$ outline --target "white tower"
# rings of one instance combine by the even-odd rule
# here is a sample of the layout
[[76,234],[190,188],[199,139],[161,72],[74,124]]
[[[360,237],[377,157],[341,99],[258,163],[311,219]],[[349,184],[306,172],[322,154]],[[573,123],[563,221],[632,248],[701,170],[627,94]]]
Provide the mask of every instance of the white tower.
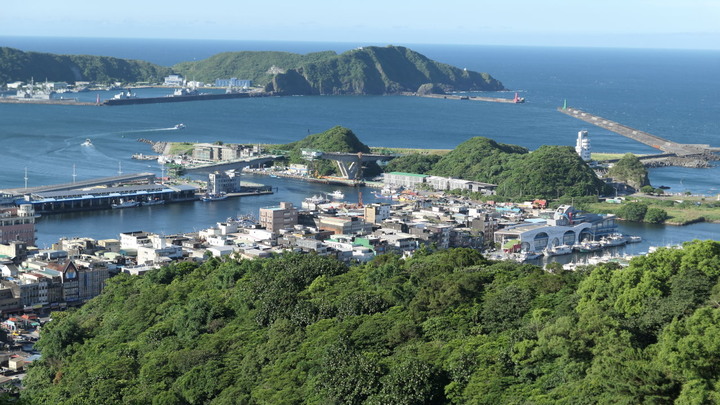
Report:
[[578,136],[575,149],[578,154],[582,160],[587,161],[591,161],[591,153],[590,142],[587,130],[582,130],[578,132]]

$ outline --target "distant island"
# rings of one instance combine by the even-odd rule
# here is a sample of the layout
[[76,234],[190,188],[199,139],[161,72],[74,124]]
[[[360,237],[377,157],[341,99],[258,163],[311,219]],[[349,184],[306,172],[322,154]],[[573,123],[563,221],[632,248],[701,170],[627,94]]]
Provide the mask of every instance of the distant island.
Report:
[[172,67],[175,71],[187,77],[194,77],[198,80],[213,80],[218,77],[240,77],[250,79],[256,84],[265,85],[266,91],[284,94],[316,94],[321,95],[344,94],[389,94],[418,91],[424,84],[433,84],[444,91],[493,91],[506,90],[501,82],[486,73],[479,73],[433,61],[421,54],[404,47],[395,46],[379,47],[360,47],[340,54],[330,51],[302,55],[282,52],[244,52],[222,53],[202,61],[181,63]]
[[389,46],[385,47],[364,47],[338,54],[332,51],[311,53],[303,55],[286,52],[231,52],[218,54],[202,61],[180,63],[172,67],[165,67],[143,61],[88,55],[58,55],[46,53],[28,52],[0,46],[0,83],[36,80],[62,81],[73,83],[80,81],[104,83],[156,83],[161,82],[163,77],[175,73],[199,81],[211,82],[219,78],[235,77],[251,80],[256,85],[263,86],[266,92],[283,95],[337,95],[341,94],[362,95],[377,95],[424,91],[429,88],[436,92],[457,91],[496,91],[505,90],[503,84],[488,74],[462,69],[434,61],[421,54],[404,47]]

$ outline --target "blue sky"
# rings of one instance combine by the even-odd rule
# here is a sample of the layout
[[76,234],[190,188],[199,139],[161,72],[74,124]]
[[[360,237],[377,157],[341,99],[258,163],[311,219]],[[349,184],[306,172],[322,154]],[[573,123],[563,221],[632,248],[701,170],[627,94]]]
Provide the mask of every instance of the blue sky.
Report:
[[4,0],[0,12],[0,36],[112,37],[297,41],[322,41],[412,44],[421,43],[500,45],[581,46],[707,49],[720,49],[720,0],[442,0],[416,0],[412,1],[368,0],[349,2],[338,0],[277,0],[270,2],[235,0],[174,1],[142,0],[125,0],[118,2],[91,0],[38,0],[32,1]]

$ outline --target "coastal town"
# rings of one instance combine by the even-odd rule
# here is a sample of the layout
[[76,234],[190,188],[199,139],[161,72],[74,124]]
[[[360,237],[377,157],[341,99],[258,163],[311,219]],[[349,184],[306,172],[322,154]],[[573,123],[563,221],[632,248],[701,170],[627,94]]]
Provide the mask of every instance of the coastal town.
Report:
[[[602,261],[604,251],[623,244],[637,242],[636,238],[618,234],[615,215],[583,214],[570,205],[550,210],[545,199],[517,203],[498,203],[448,195],[440,190],[461,189],[480,191],[490,197],[495,193],[494,185],[440,177],[396,172],[385,174],[381,188],[375,188],[376,197],[387,202],[366,204],[346,202],[344,193],[340,189],[333,193],[308,197],[298,207],[289,201],[260,209],[256,216],[233,217],[196,232],[168,235],[141,230],[122,233],[98,240],[84,237],[59,239],[49,250],[34,247],[36,208],[46,210],[45,205],[27,203],[4,208],[0,214],[0,268],[2,272],[0,303],[7,343],[0,365],[7,378],[18,378],[26,365],[38,357],[31,345],[51,312],[81,305],[101,293],[107,280],[119,274],[140,276],[149,271],[178,262],[202,262],[211,258],[245,260],[269,257],[290,251],[334,257],[346,263],[370,262],[377,255],[390,253],[410,258],[418,249],[443,249],[461,247],[476,249],[495,259],[506,259],[541,264],[557,256],[576,254]],[[219,173],[212,173],[207,188],[219,196],[232,181],[221,183]]]

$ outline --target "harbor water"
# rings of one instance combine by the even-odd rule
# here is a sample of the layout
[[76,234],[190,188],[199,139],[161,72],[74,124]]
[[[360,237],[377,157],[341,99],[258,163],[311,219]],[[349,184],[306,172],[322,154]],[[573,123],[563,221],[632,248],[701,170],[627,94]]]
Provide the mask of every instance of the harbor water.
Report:
[[[450,149],[476,135],[534,149],[544,144],[574,145],[578,130],[589,129],[593,151],[617,153],[655,153],[652,148],[566,116],[556,111],[566,98],[569,105],[677,142],[720,145],[720,75],[720,51],[696,51],[407,45],[429,58],[471,70],[488,72],[528,101],[521,105],[397,96],[328,96],[276,97],[108,107],[86,106],[0,104],[0,138],[5,149],[0,167],[0,188],[24,187],[26,168],[28,186],[70,182],[95,177],[150,171],[160,174],[158,163],[130,159],[136,153],[152,154],[148,145],[137,140],[248,143],[288,143],[339,125],[352,129],[362,142],[374,146]],[[150,207],[43,216],[37,220],[38,246],[47,246],[63,236],[117,237],[118,232],[141,230],[170,233],[199,230],[233,215],[257,215],[259,208],[288,200],[298,205],[306,197],[336,189],[331,186],[281,178],[247,175],[247,180],[272,186],[276,194],[203,203],[193,202]],[[180,61],[201,59],[221,51],[246,50],[279,50],[302,53],[325,50],[345,51],[364,44],[207,41],[152,41],[141,47],[139,40],[74,40],[73,45],[57,40],[0,37],[1,45],[36,51],[95,54],[143,59],[169,66]],[[670,186],[669,193],[696,192],[714,198],[718,193],[720,168],[694,169],[668,167],[650,170],[653,186]],[[641,235],[645,242],[626,248],[635,252],[647,251],[649,245],[666,245],[693,239],[718,239],[719,224],[698,224],[681,227],[621,224],[622,232]],[[375,200],[368,189],[343,189],[349,202],[357,202],[357,191],[363,191],[363,202]],[[170,95],[171,89],[138,89],[138,96]],[[109,98],[118,91],[71,95],[92,100]],[[82,146],[84,139],[91,139],[93,147]],[[173,129],[179,123],[186,124],[183,130]]]

